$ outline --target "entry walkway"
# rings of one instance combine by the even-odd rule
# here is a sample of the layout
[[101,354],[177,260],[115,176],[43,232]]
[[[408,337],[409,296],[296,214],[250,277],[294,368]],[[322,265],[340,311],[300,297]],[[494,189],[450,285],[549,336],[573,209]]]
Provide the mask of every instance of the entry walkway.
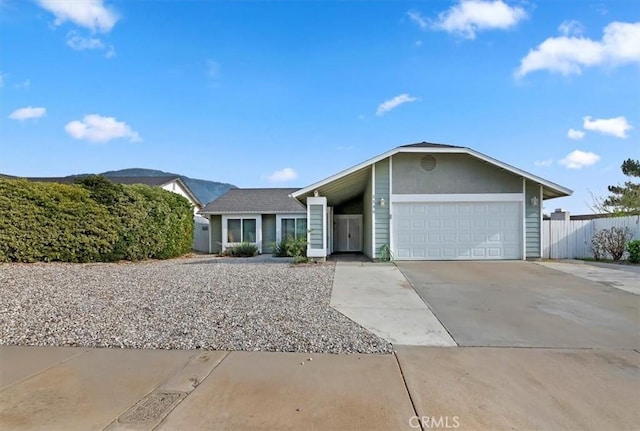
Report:
[[331,306],[360,325],[395,345],[442,346],[456,346],[456,343],[439,321],[414,290],[394,264],[337,260],[331,302]]

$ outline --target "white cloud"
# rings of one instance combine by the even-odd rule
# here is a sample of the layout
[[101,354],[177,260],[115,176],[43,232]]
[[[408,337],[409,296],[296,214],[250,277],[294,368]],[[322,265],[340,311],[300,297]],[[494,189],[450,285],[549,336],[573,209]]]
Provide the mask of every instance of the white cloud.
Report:
[[219,77],[220,71],[220,64],[216,61],[212,59],[207,59],[206,66],[207,73],[207,77],[211,80],[215,80]]
[[0,73],[0,87],[1,89],[4,85],[4,80],[7,75],[1,72]]
[[438,19],[434,24],[434,28],[451,33],[458,34],[467,39],[475,39],[476,33],[483,30],[496,29],[505,29],[512,28],[522,20],[527,18],[527,14],[525,10],[517,6],[510,6],[501,0],[485,1],[487,0],[460,0],[458,4],[439,14]]
[[417,101],[418,99],[409,95],[405,93],[399,95],[380,104],[377,109],[376,115],[381,116],[390,111],[396,108],[402,104]]
[[622,139],[627,138],[626,132],[633,128],[627,121],[625,117],[623,116],[607,119],[593,119],[589,116],[585,116],[583,119],[583,127],[587,130],[596,131],[600,133],[614,136]]
[[522,77],[529,73],[539,70],[546,70],[564,75],[581,74],[583,67],[604,66],[613,67],[630,63],[640,63],[640,22],[634,23],[612,22],[604,28],[602,40],[596,41],[587,38],[564,35],[559,37],[552,37],[547,39],[536,48],[530,51],[521,61],[520,66],[514,75],[517,77]]
[[554,160],[550,158],[551,159],[547,159],[539,161],[535,161],[534,164],[537,167],[547,167],[551,166]]
[[572,128],[570,128],[567,133],[567,137],[574,140],[579,140],[583,138],[585,134],[585,132],[581,130],[577,130]]
[[105,53],[105,57],[108,58],[112,58],[116,56],[116,53],[115,48],[113,45],[109,45],[107,52]]
[[600,156],[592,152],[584,152],[580,150],[574,150],[562,159],[558,161],[559,163],[570,169],[579,169],[583,167],[590,166],[594,164],[600,160]]
[[104,5],[103,0],[84,0],[80,1],[60,0],[37,0],[38,4],[43,8],[54,14],[55,18],[54,25],[60,25],[67,21],[70,21],[77,25],[93,31],[109,32],[120,18],[113,9]]
[[584,26],[579,21],[575,20],[564,20],[560,25],[557,30],[564,36],[577,36],[581,35],[584,31]]
[[84,116],[82,121],[77,120],[69,122],[65,127],[66,132],[75,139],[84,139],[89,141],[102,143],[107,142],[113,139],[122,138],[127,138],[132,142],[138,142],[142,141],[138,133],[132,130],[130,126],[123,122],[119,122],[113,117],[106,117],[94,114]]
[[15,88],[18,89],[26,89],[30,88],[31,83],[29,79],[26,80],[19,83],[15,84]]
[[76,31],[72,31],[68,33],[66,42],[69,47],[76,50],[84,50],[105,49],[105,45],[100,39],[93,37],[86,37],[80,36]]
[[275,171],[266,178],[271,182],[277,183],[290,181],[297,178],[297,172],[293,169],[288,167]]
[[68,46],[75,50],[106,50],[105,57],[108,58],[112,58],[115,54],[115,50],[113,45],[108,45],[104,43],[101,39],[94,37],[86,37],[79,34],[75,31],[71,31],[67,34],[67,38],[66,42]]
[[407,12],[407,15],[411,21],[418,25],[422,30],[425,30],[428,26],[428,20],[422,16],[419,12],[411,10]]
[[27,107],[18,109],[12,112],[8,117],[10,119],[22,121],[30,119],[36,119],[41,117],[46,114],[46,108],[42,107],[33,107],[29,106]]

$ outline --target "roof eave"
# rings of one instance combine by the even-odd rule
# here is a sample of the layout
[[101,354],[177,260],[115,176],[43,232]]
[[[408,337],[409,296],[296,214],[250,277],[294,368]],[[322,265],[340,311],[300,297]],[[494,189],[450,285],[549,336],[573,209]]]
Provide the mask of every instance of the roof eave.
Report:
[[367,167],[381,160],[399,153],[448,153],[467,154],[513,173],[538,183],[556,192],[556,197],[570,196],[573,192],[572,190],[527,172],[466,147],[449,147],[437,148],[415,147],[406,147],[400,146],[368,160],[315,183],[292,193],[290,196],[297,199],[324,185]]

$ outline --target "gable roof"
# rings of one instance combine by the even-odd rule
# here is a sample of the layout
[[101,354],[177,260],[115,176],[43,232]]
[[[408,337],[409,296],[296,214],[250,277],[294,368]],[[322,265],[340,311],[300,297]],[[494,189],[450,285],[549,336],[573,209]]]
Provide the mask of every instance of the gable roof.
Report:
[[[116,177],[104,176],[113,183],[126,185],[139,184],[161,187],[174,182],[178,183],[196,206],[200,208],[204,205],[201,202],[179,176],[150,176],[146,177],[130,176],[124,176]],[[72,184],[77,180],[85,177],[88,175],[76,175],[78,176],[56,177],[26,177],[27,181],[40,182],[52,182],[64,184]]]
[[298,189],[294,188],[250,188],[248,189],[231,189],[206,205],[200,212],[200,214],[225,214],[240,213],[263,214],[288,213],[306,213],[306,207],[297,200],[289,196]]
[[292,197],[301,200],[312,194],[314,190],[327,184],[365,169],[379,161],[399,153],[439,153],[466,154],[484,161],[494,166],[542,185],[544,192],[543,196],[548,199],[572,195],[573,191],[569,189],[498,160],[485,155],[469,148],[450,145],[440,144],[425,142],[402,145],[368,160],[292,193]]

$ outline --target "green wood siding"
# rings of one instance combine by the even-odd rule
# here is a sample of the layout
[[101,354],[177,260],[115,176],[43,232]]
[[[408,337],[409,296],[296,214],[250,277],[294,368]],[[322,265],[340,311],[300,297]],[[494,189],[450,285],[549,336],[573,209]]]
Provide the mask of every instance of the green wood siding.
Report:
[[[362,199],[363,229],[363,249],[364,254],[370,258],[374,258],[376,254],[372,255],[372,209],[372,193],[373,187],[371,179],[369,179]],[[369,178],[372,178],[370,174]]]
[[211,253],[220,253],[222,250],[222,215],[211,215],[210,218],[210,229],[209,227],[211,238]]
[[[375,183],[374,187],[375,203],[374,221],[375,227],[375,243],[374,247],[376,252],[382,245],[390,245],[389,227],[390,221],[389,216],[390,200],[389,189],[390,179],[389,158],[376,162],[375,167]],[[385,201],[385,207],[380,206],[380,200],[382,197]]]
[[313,204],[309,206],[309,226],[310,232],[309,236],[310,238],[309,245],[311,249],[323,249],[323,239],[324,235],[323,228],[323,205]]
[[263,214],[262,217],[262,253],[273,253],[273,250],[276,239],[276,214]]
[[[542,203],[540,200],[540,188],[539,184],[533,183],[527,180],[525,191],[525,228],[526,250],[526,258],[540,258],[540,251],[541,229],[540,222],[540,212],[542,207]],[[531,198],[535,196],[538,201],[535,207],[531,201]]]

